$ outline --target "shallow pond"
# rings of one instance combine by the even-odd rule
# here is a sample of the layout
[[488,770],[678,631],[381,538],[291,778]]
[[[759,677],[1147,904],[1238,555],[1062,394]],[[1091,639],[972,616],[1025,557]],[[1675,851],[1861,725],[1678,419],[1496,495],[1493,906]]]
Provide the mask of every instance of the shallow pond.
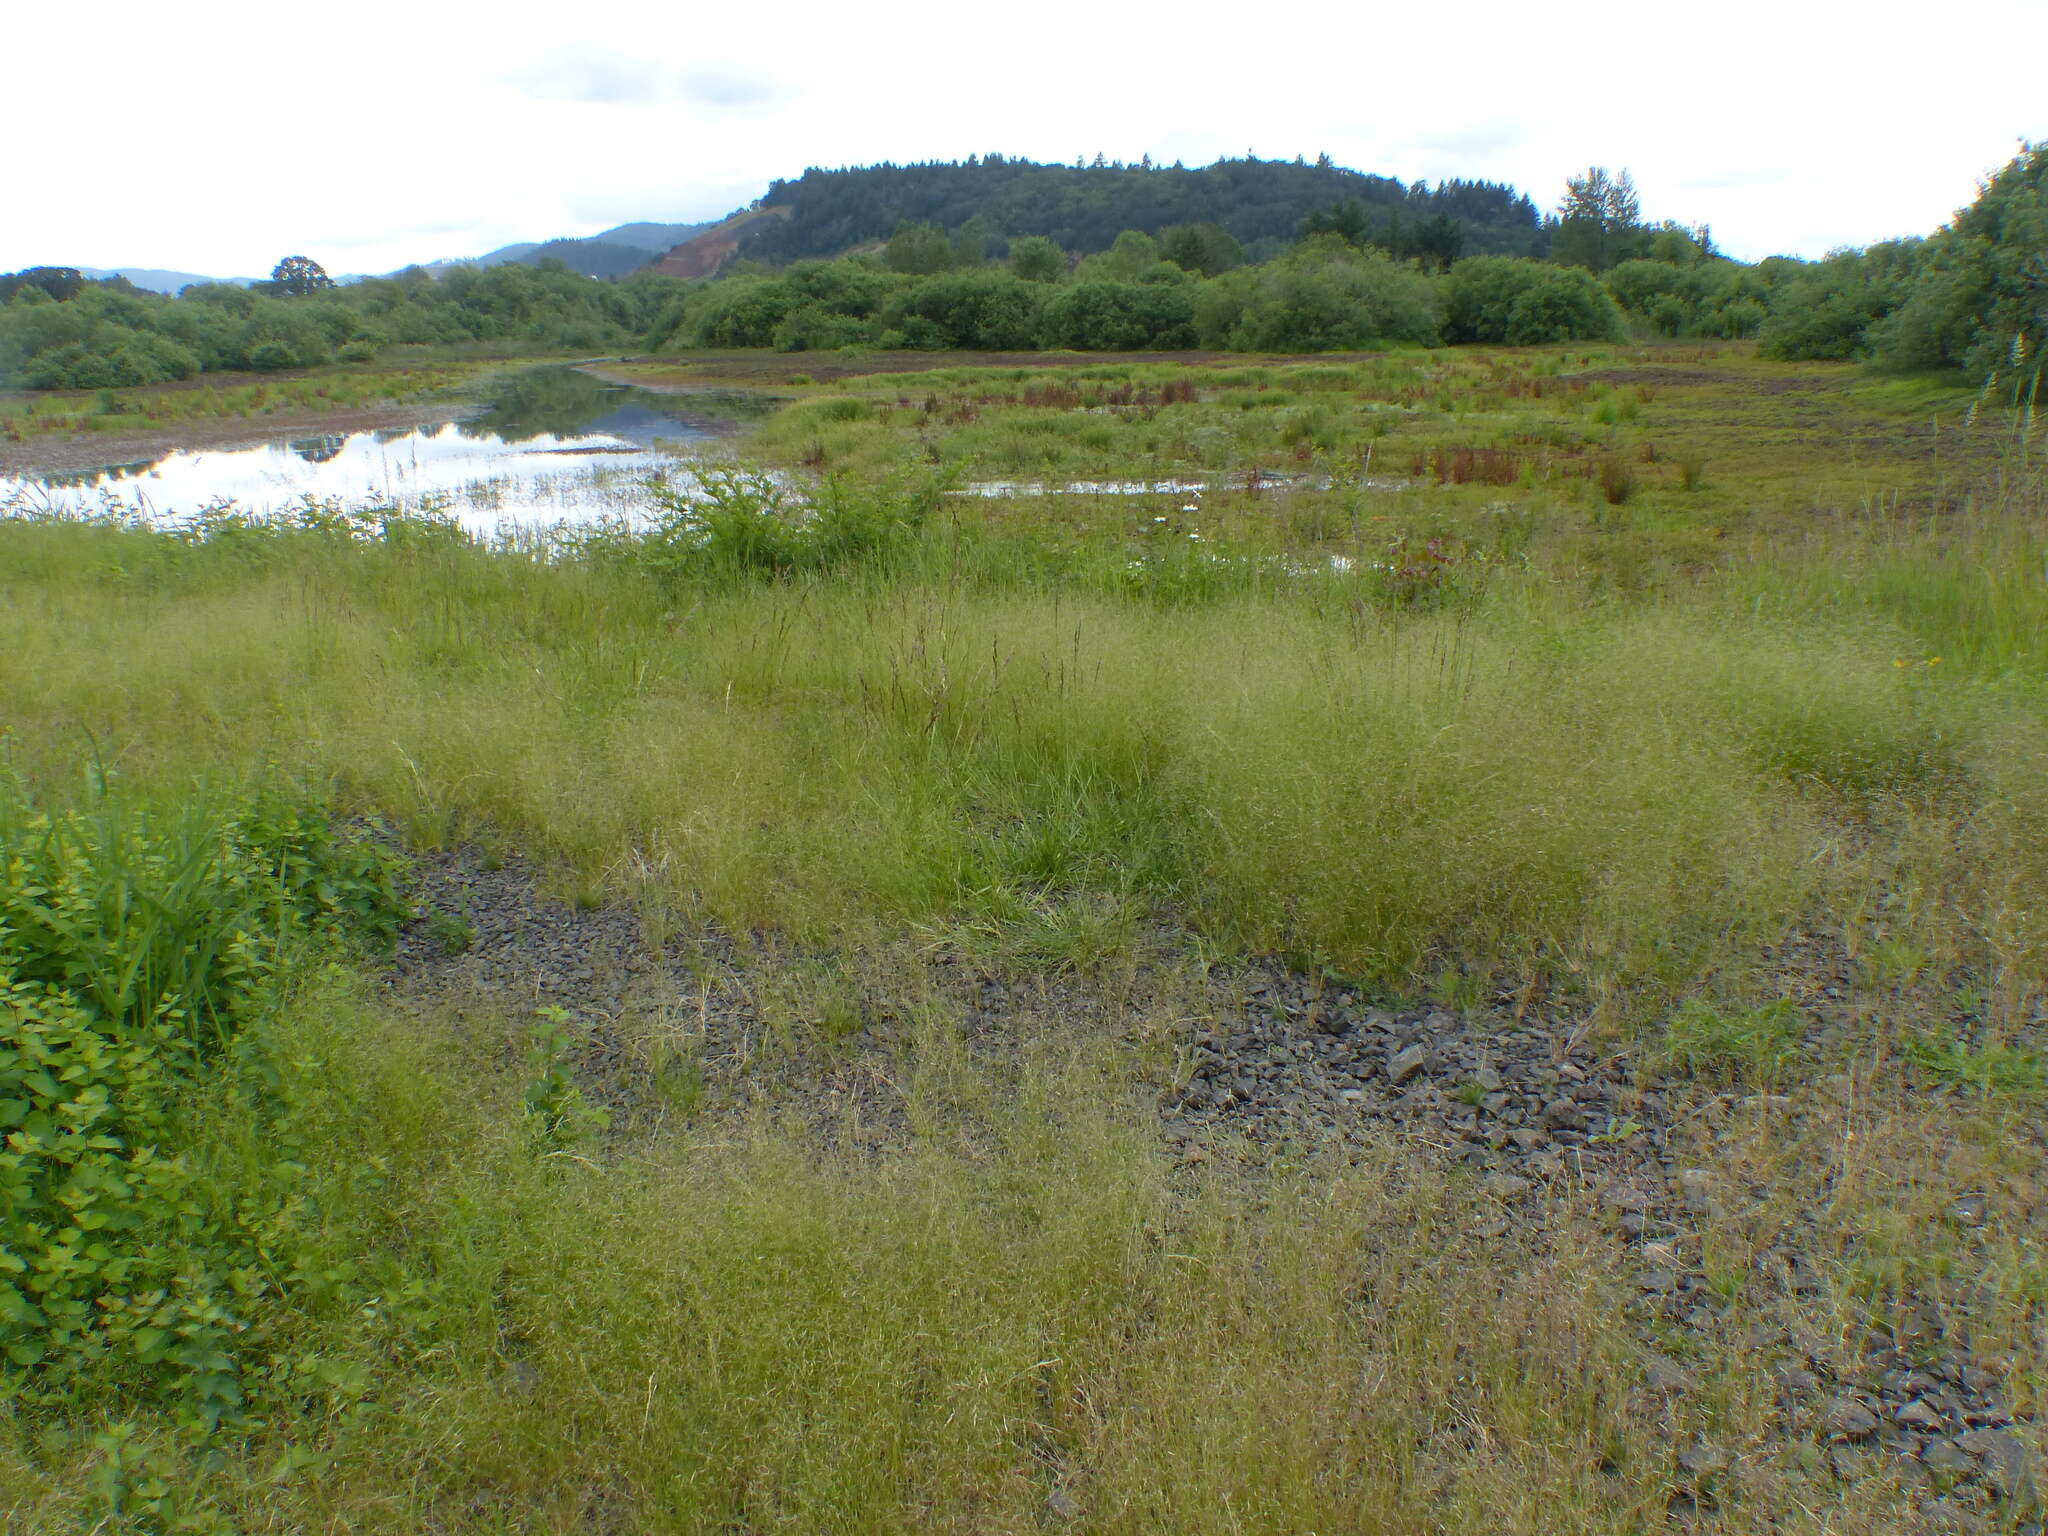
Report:
[[458,421],[276,441],[247,448],[178,450],[145,462],[105,466],[88,472],[0,479],[0,508],[133,513],[168,524],[224,502],[251,513],[275,511],[311,498],[352,506],[439,507],[480,532],[632,515],[641,505],[640,487],[648,475],[688,458],[773,407],[767,397],[736,391],[668,394],[615,384],[567,366],[543,366],[499,376],[486,387],[480,411]]

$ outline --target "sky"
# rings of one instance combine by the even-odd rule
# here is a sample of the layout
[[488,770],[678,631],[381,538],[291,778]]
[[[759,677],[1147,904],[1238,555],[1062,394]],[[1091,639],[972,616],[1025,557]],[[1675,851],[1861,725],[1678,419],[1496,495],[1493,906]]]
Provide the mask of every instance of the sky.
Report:
[[1223,156],[1316,157],[1406,181],[1460,177],[1510,181],[1548,211],[1571,174],[1593,164],[1632,171],[1648,219],[1710,224],[1717,246],[1741,259],[1804,254],[1935,229],[2026,142],[2048,139],[2048,93],[2025,82],[2048,48],[2048,0],[1954,0],[1946,7],[1732,0],[1711,7],[1475,0],[1451,7],[1306,2],[1277,6],[920,3],[716,5],[630,0],[491,4],[364,0],[329,7],[214,0],[197,9],[101,0],[89,9],[17,7],[0,46],[0,101],[12,149],[0,185],[0,272],[32,264],[160,267],[214,275],[264,276],[281,255],[304,252],[335,274],[371,272],[639,220],[714,220],[809,166],[954,159],[987,152],[1070,163],[1078,156],[1202,165]]

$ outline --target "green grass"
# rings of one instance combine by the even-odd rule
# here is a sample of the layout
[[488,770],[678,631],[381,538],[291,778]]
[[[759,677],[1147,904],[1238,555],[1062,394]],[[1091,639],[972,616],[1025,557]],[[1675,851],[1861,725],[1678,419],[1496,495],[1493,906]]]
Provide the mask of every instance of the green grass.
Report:
[[[841,1052],[885,1014],[898,1041],[881,1064],[907,1130],[881,1145],[718,1103],[699,1062],[650,1024],[644,1065],[663,1116],[604,1125],[573,1079],[574,1022],[490,1005],[400,1012],[346,965],[284,975],[245,1035],[265,1072],[193,1087],[183,1156],[209,1189],[257,1189],[283,1158],[299,1168],[292,1273],[250,1305],[281,1376],[261,1422],[198,1435],[125,1382],[0,1419],[0,1523],[11,1529],[480,1530],[1664,1531],[1683,1492],[1710,1530],[1905,1529],[1915,1496],[1892,1471],[1837,1482],[1816,1439],[1775,1417],[1770,1337],[1851,1373],[1868,1330],[1910,1304],[1946,1307],[2024,1419],[2047,1401],[2037,1135],[2048,880],[2048,613],[2038,444],[1949,412],[1957,397],[1716,348],[1576,349],[1358,359],[974,367],[799,385],[748,453],[848,477],[818,530],[765,529],[735,500],[708,531],[679,515],[660,540],[481,548],[416,520],[322,519],[181,537],[47,520],[0,525],[0,751],[45,805],[92,804],[102,785],[154,815],[259,786],[383,816],[420,847],[469,838],[534,854],[564,895],[632,903],[681,943],[699,920],[757,940],[764,1050]],[[1263,953],[1396,999],[1515,999],[1658,1071],[1677,1155],[1731,1192],[1681,1233],[1727,1312],[1709,1327],[1649,1342],[1629,1307],[1642,1257],[1573,1180],[1542,1190],[1544,1226],[1497,1228],[1497,1196],[1462,1167],[1390,1138],[1348,1161],[1307,1146],[1177,1160],[1152,1115],[1199,1001],[1173,980],[1192,959]],[[1336,474],[1332,485],[1140,495],[929,497],[923,518],[874,519],[884,472],[908,499],[920,468],[958,479]],[[1045,989],[1002,1062],[969,1045],[961,975]],[[1647,1343],[1683,1351],[1696,1388],[1668,1401],[1641,1392]],[[1760,1279],[1787,1242],[1811,1254],[1826,1283],[1792,1298]],[[1704,1490],[1671,1457],[1703,1437],[1730,1465]],[[1991,1196],[1983,1230],[1943,1222],[1958,1190]],[[1617,1101],[1607,1135],[1638,1140],[1645,1107]],[[428,936],[454,953],[476,934],[452,912]],[[1635,479],[1620,505],[1593,478],[1612,459]],[[1102,1025],[1066,1012],[1064,987],[1101,1002]]]

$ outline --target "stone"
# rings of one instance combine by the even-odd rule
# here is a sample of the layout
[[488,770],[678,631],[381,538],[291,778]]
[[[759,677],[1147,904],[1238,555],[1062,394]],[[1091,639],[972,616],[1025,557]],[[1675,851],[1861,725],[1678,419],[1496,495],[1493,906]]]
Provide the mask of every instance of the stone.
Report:
[[1429,1055],[1428,1048],[1420,1044],[1409,1046],[1395,1054],[1388,1062],[1387,1071],[1391,1082],[1397,1086],[1405,1084],[1423,1071],[1428,1063]]
[[1984,1476],[1994,1489],[2007,1498],[2017,1498],[2033,1493],[2036,1483],[2033,1453],[2019,1437],[2005,1430],[1984,1429],[1972,1431],[1958,1438],[1956,1445],[1981,1460]]
[[1847,1440],[1861,1440],[1869,1438],[1876,1433],[1879,1421],[1871,1411],[1852,1398],[1840,1397],[1830,1403],[1822,1420],[1827,1431],[1832,1437]]
[[1680,1193],[1686,1205],[1694,1211],[1705,1211],[1712,1206],[1715,1183],[1713,1175],[1707,1171],[1695,1168],[1682,1170],[1678,1175],[1677,1181]]
[[1528,1127],[1523,1127],[1510,1132],[1508,1139],[1524,1152],[1534,1152],[1548,1144],[1549,1138],[1547,1133],[1539,1129]]
[[1952,1202],[1947,1212],[1949,1220],[1959,1227],[1975,1228],[1984,1226],[1988,1218],[1988,1202],[1983,1195],[1972,1194],[1961,1196]]
[[1679,1467],[1695,1479],[1709,1478],[1725,1470],[1729,1464],[1729,1458],[1725,1452],[1705,1441],[1698,1441],[1681,1449],[1676,1456]]
[[1771,1373],[1782,1390],[1789,1393],[1800,1393],[1813,1391],[1819,1383],[1813,1373],[1801,1367],[1789,1364],[1773,1367]]
[[1947,1428],[1946,1418],[1925,1400],[1916,1398],[1894,1413],[1894,1421],[1903,1428],[1924,1433],[1940,1433]]
[[1652,1392],[1676,1394],[1692,1391],[1694,1384],[1692,1376],[1675,1362],[1663,1355],[1652,1354],[1646,1361],[1644,1367],[1644,1383]]
[[1966,1475],[1975,1471],[1977,1466],[1976,1460],[1947,1439],[1936,1439],[1929,1442],[1922,1452],[1922,1460],[1929,1467],[1954,1475]]
[[1081,1510],[1077,1501],[1062,1488],[1054,1488],[1048,1493],[1044,1502],[1045,1514],[1051,1519],[1064,1522],[1070,1522],[1080,1517]]
[[1638,1279],[1639,1288],[1647,1294],[1668,1294],[1678,1290],[1678,1276],[1670,1270],[1650,1270],[1641,1274]]

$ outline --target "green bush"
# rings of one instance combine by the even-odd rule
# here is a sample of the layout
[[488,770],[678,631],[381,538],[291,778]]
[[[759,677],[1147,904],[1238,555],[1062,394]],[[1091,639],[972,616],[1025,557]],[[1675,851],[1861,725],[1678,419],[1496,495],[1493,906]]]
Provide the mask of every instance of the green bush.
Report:
[[1118,281],[1078,282],[1056,291],[1044,307],[1043,336],[1048,346],[1095,351],[1174,350],[1194,345],[1194,298],[1190,285]]
[[1760,354],[1778,360],[1842,360],[1866,357],[1872,352],[1874,328],[1904,302],[1925,259],[1924,241],[1896,241],[1838,255],[1795,271],[1773,290],[1768,315],[1758,332]]
[[1623,336],[1622,318],[1611,296],[1589,272],[1519,258],[1475,256],[1456,263],[1445,282],[1445,334],[1448,341],[1533,345],[1573,340],[1614,340]]
[[951,271],[923,280],[899,295],[885,312],[884,323],[911,334],[914,321],[925,323],[915,334],[936,338],[939,349],[1010,350],[1036,346],[1046,294],[1045,285],[1027,281],[999,268]]
[[1206,341],[1246,351],[1303,352],[1361,349],[1389,341],[1434,345],[1440,338],[1442,307],[1435,282],[1413,267],[1337,244],[1317,242],[1294,257],[1241,275],[1239,281],[1210,285],[1214,293],[1200,310],[1200,327]]
[[238,1419],[246,1406],[255,1314],[299,1285],[293,1257],[307,1247],[295,1164],[285,1154],[265,1161],[251,1188],[208,1177],[189,1157],[209,1091],[262,1096],[264,1065],[241,1036],[280,996],[285,958],[319,931],[389,941],[401,916],[393,858],[371,842],[338,838],[317,810],[263,798],[168,819],[101,801],[89,810],[45,815],[11,790],[0,801],[0,1134],[0,1365],[6,1396],[33,1403],[81,1405],[116,1395],[152,1396],[200,1428]]
[[1981,383],[2003,382],[2011,399],[2037,394],[2048,349],[2048,267],[2041,254],[2048,249],[2048,144],[2020,154],[1984,186],[1976,201],[1930,241],[1895,310],[1870,328],[1869,345],[1884,363],[1903,368],[1961,368]]

